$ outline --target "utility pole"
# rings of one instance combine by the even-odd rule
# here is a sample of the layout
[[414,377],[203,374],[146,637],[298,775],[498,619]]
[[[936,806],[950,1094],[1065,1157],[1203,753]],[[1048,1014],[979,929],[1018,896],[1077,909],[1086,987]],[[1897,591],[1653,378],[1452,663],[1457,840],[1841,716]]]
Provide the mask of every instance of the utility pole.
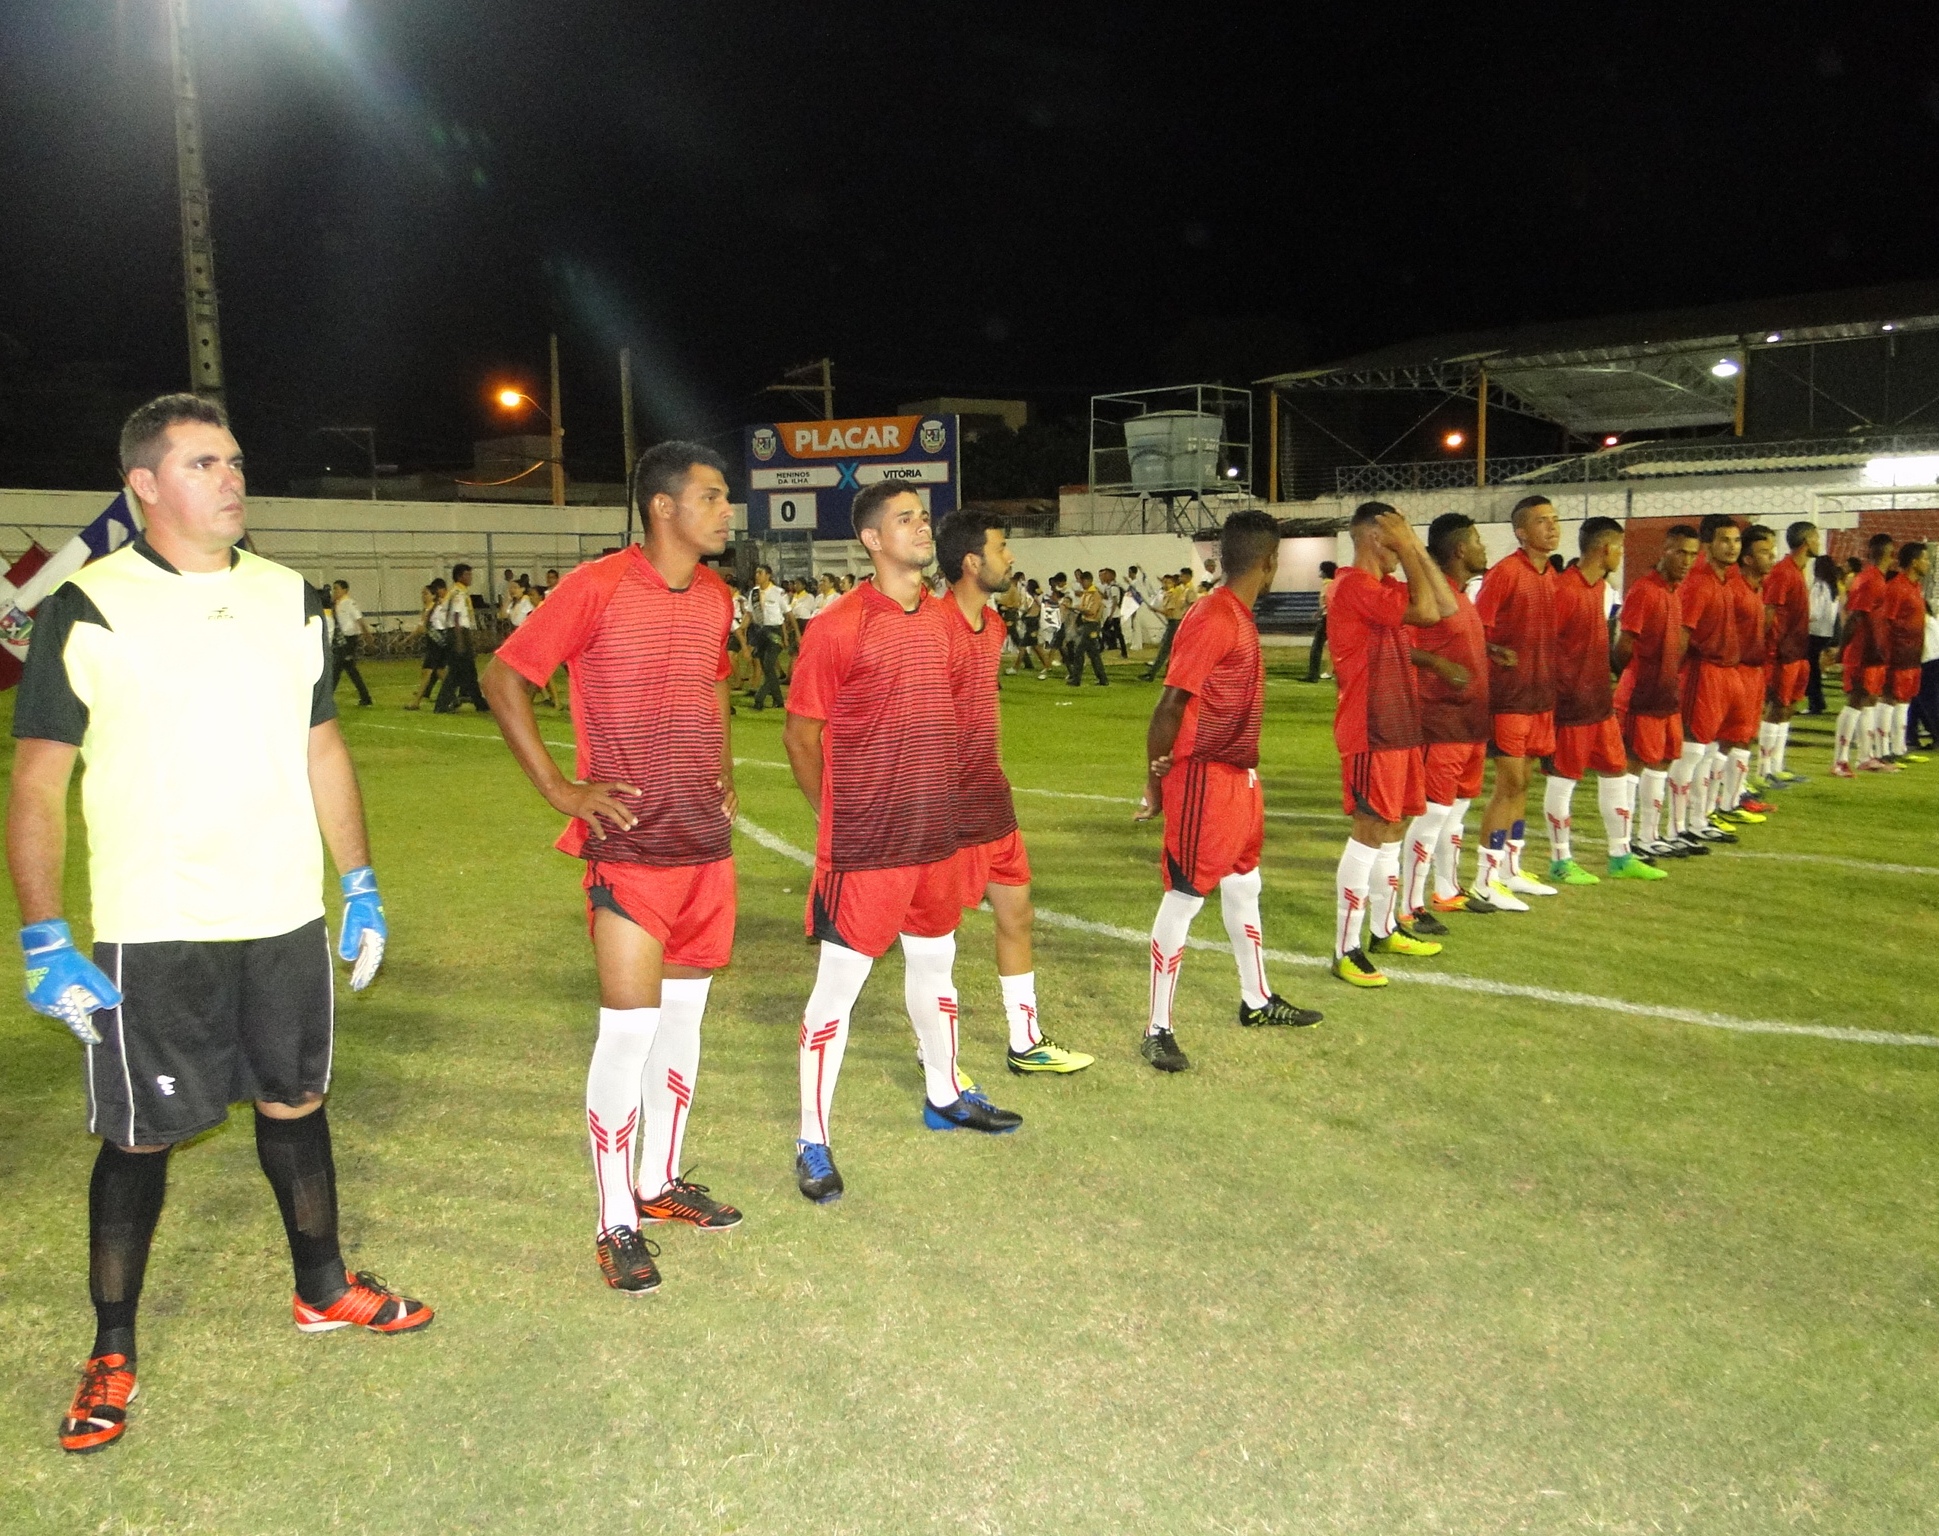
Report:
[[817,394],[821,396],[822,420],[835,420],[832,374],[832,360],[825,357],[816,361],[785,370],[782,376],[782,382],[765,386],[763,391],[790,395],[807,403]]
[[623,543],[630,543],[634,504],[633,481],[636,453],[635,426],[633,406],[630,348],[622,348],[619,355],[620,370],[624,464],[623,477],[626,488],[626,519]]
[[549,416],[551,435],[551,504],[558,508],[565,505],[565,471],[563,461],[563,436],[558,339],[555,332],[549,336],[550,360],[550,407]]
[[194,393],[219,405],[224,404],[225,383],[221,352],[210,215],[210,195],[204,174],[198,97],[195,81],[188,0],[165,0],[169,27],[183,245],[185,301],[189,348],[191,386]]

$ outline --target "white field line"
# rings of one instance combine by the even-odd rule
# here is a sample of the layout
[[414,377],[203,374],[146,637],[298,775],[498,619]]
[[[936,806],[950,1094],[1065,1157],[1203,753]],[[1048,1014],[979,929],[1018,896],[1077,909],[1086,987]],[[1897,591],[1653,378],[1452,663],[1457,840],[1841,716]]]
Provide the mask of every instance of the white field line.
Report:
[[[1397,970],[1389,973],[1394,980],[1481,994],[1688,1024],[1740,1033],[1807,1036],[1849,1043],[1901,1046],[1939,1047],[1939,1036],[1897,1033],[1739,1018],[1707,1011],[1646,1004],[1585,993],[1507,983],[1457,974]],[[1148,951],[1150,933],[1052,911],[1038,906],[1035,918],[1045,925],[1116,939]],[[742,816],[737,818],[736,829],[766,849],[803,866],[813,867],[815,856]],[[1331,963],[1326,958],[1267,948],[1264,955],[1276,963],[1323,969]],[[1187,938],[1189,948],[1226,952],[1228,945],[1206,938]]]
[[[1892,863],[1880,863],[1833,855],[1749,850],[1740,846],[1729,853],[1731,857],[1791,863],[1804,863],[1851,869],[1856,871],[1931,878],[1939,876],[1939,867]],[[359,728],[439,735],[475,742],[499,744],[501,737],[428,726],[384,724],[380,722],[357,720]],[[1041,797],[1133,806],[1138,804],[1137,798],[1013,786],[1013,792]],[[1270,809],[1265,811],[1267,818],[1338,823],[1344,819],[1328,813]],[[736,757],[735,766],[787,770],[790,765],[781,761]],[[1603,840],[1589,832],[1575,832],[1574,841],[1596,847],[1607,846]],[[542,738],[555,751],[572,752],[575,743]]]

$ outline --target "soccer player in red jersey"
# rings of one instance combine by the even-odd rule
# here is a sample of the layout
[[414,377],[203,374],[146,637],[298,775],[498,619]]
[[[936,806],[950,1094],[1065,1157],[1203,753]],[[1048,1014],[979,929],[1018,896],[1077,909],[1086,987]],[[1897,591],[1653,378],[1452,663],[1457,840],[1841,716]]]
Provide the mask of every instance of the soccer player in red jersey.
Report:
[[1885,615],[1886,582],[1894,566],[1893,538],[1883,531],[1869,538],[1867,549],[1870,562],[1851,581],[1845,597],[1846,615],[1840,636],[1841,664],[1848,700],[1837,721],[1832,775],[1851,778],[1854,754],[1860,771],[1895,771],[1894,766],[1881,761],[1886,750],[1882,703],[1887,681],[1888,622]]
[[1614,710],[1608,615],[1608,580],[1621,568],[1624,534],[1622,523],[1609,517],[1590,517],[1579,530],[1579,558],[1557,578],[1553,588],[1557,620],[1556,744],[1549,765],[1543,805],[1553,851],[1547,878],[1556,884],[1583,885],[1599,883],[1598,877],[1581,868],[1572,855],[1572,799],[1582,775],[1591,768],[1598,774],[1598,802],[1608,848],[1607,875],[1612,879],[1649,881],[1666,877],[1632,850],[1632,816],[1641,778],[1629,776],[1627,755]]
[[1730,588],[1743,584],[1737,564],[1742,534],[1734,518],[1711,513],[1698,524],[1702,556],[1678,590],[1687,641],[1682,680],[1682,751],[1671,771],[1672,794],[1681,834],[1708,843],[1735,843],[1736,834],[1711,822],[1723,781],[1724,755],[1719,745],[1739,708],[1738,668],[1741,655],[1740,609]]
[[[525,774],[554,809],[571,818],[555,846],[585,861],[584,887],[600,995],[598,1034],[587,1079],[587,1117],[598,1199],[596,1258],[609,1286],[633,1296],[658,1288],[655,1248],[640,1235],[641,1225],[672,1220],[715,1231],[738,1224],[741,1214],[682,1177],[679,1158],[700,1055],[700,1026],[713,973],[730,959],[737,903],[730,837],[735,811],[725,645],[733,620],[733,594],[702,558],[725,550],[732,517],[722,458],[702,445],[674,440],[644,452],[633,472],[644,543],[576,568],[498,649],[482,683],[502,735]],[[566,779],[539,735],[530,688],[544,685],[560,664],[568,668],[577,741],[574,776]]]
[[999,673],[1007,629],[990,599],[1011,588],[1013,560],[1003,524],[982,511],[964,508],[948,515],[936,531],[939,569],[952,588],[943,605],[954,633],[951,687],[957,714],[956,799],[963,906],[972,908],[987,898],[994,914],[996,959],[1008,1030],[1007,1065],[1012,1073],[1074,1073],[1093,1064],[1093,1056],[1063,1048],[1042,1033],[1035,990],[1030,867],[1000,755]]
[[1560,541],[1560,523],[1553,506],[1544,496],[1528,496],[1517,503],[1510,514],[1519,547],[1489,570],[1475,602],[1490,644],[1491,757],[1495,760],[1495,784],[1483,817],[1480,890],[1489,901],[1508,910],[1526,910],[1520,895],[1553,896],[1556,889],[1523,874],[1520,863],[1528,787],[1534,763],[1554,751],[1554,575],[1547,562]]
[[1772,654],[1769,614],[1763,588],[1778,559],[1775,530],[1760,524],[1744,530],[1738,564],[1739,581],[1729,589],[1736,607],[1741,645],[1737,694],[1724,735],[1727,754],[1724,785],[1717,812],[1719,819],[1730,824],[1754,824],[1765,820],[1772,807],[1751,793],[1751,743],[1762,722]]
[[1660,837],[1672,765],[1679,760],[1683,746],[1680,721],[1681,671],[1687,643],[1679,593],[1700,553],[1699,530],[1686,524],[1668,528],[1657,566],[1632,581],[1624,597],[1612,663],[1621,675],[1613,703],[1628,758],[1629,772],[1637,778],[1633,845],[1654,858],[1683,857],[1710,851],[1701,840],[1678,838],[1676,812],[1687,803],[1687,794],[1672,802],[1671,837]]
[[900,939],[905,962],[905,1001],[921,1052],[925,1082],[924,1124],[937,1131],[1014,1132],[1022,1118],[959,1086],[957,1074],[957,999],[952,970],[962,903],[956,787],[958,727],[951,683],[956,624],[922,579],[935,551],[929,513],[916,493],[892,480],[865,485],[851,504],[854,527],[874,566],[874,575],[817,616],[803,643],[792,678],[784,743],[796,781],[819,816],[816,861],[805,917],[807,933],[820,944],[817,977],[803,1016],[799,1057],[801,1119],[796,1162],[797,1184],[805,1198],[824,1204],[839,1198],[845,1186],[829,1152],[829,1120],[854,1006],[875,961]]
[[1484,628],[1464,587],[1487,570],[1486,552],[1476,525],[1462,513],[1445,513],[1432,522],[1427,543],[1429,555],[1441,571],[1455,605],[1455,614],[1430,625],[1410,629],[1408,638],[1417,679],[1423,747],[1425,809],[1408,827],[1405,838],[1404,904],[1412,931],[1438,937],[1449,932],[1434,914],[1462,911],[1490,915],[1496,910],[1478,891],[1463,891],[1458,882],[1463,824],[1467,809],[1482,787],[1491,717],[1488,706],[1487,648]]
[[1890,713],[1889,740],[1885,760],[1893,765],[1926,761],[1923,755],[1909,753],[1907,737],[1911,702],[1917,697],[1921,682],[1926,613],[1922,587],[1929,568],[1930,555],[1924,542],[1912,541],[1901,545],[1896,555],[1896,571],[1886,583],[1887,670],[1886,685]]
[[[1336,926],[1333,974],[1356,987],[1378,987],[1387,983],[1361,943],[1362,922],[1370,908],[1373,951],[1426,956],[1441,953],[1440,943],[1419,937],[1403,920],[1400,860],[1405,821],[1424,815],[1427,806],[1422,727],[1409,626],[1424,628],[1454,618],[1459,610],[1445,579],[1403,517],[1387,503],[1367,502],[1356,509],[1350,524],[1355,561],[1338,573],[1329,604],[1328,625],[1338,689],[1333,735],[1342,761],[1343,807],[1353,826],[1336,872]],[[1405,584],[1391,577],[1397,566],[1405,573]]]
[[1176,1041],[1171,1010],[1190,924],[1215,886],[1238,969],[1240,1026],[1309,1026],[1322,1021],[1320,1013],[1296,1007],[1271,990],[1265,971],[1259,864],[1264,826],[1263,794],[1257,771],[1265,670],[1253,608],[1278,567],[1279,523],[1262,511],[1243,511],[1229,515],[1220,534],[1221,583],[1187,611],[1174,639],[1164,686],[1147,731],[1148,777],[1137,821],[1162,813],[1165,823],[1162,873],[1165,889],[1151,932],[1150,1010],[1140,1053],[1159,1072],[1183,1072],[1190,1063]]
[[1791,719],[1798,701],[1804,697],[1809,679],[1809,569],[1820,552],[1821,536],[1817,526],[1801,520],[1786,528],[1787,555],[1776,562],[1764,582],[1761,593],[1769,616],[1772,657],[1769,666],[1764,724],[1760,727],[1758,777],[1771,789],[1783,789],[1805,781],[1805,777],[1788,771],[1785,765]]

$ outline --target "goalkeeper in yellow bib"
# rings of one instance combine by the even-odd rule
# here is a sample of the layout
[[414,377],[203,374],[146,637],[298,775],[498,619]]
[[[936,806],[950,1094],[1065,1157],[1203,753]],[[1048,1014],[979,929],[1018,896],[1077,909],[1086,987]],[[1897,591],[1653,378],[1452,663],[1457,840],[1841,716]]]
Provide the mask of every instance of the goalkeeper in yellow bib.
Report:
[[[7,834],[31,1007],[66,1024],[83,1045],[89,1131],[102,1139],[89,1189],[89,1286],[98,1324],[93,1348],[58,1440],[69,1453],[99,1452],[123,1436],[136,1381],[135,1315],[173,1147],[225,1121],[231,1102],[254,1100],[256,1149],[284,1219],[295,1274],[294,1325],[308,1333],[357,1326],[388,1335],[424,1328],[433,1312],[367,1273],[347,1274],[340,1249],[330,1129],[323,1106],[331,1069],[334,977],[322,895],[322,842],[339,870],[345,910],[336,953],[352,964],[352,990],[368,985],[382,960],[386,932],[354,769],[336,720],[321,598],[298,574],[238,548],[245,519],[242,455],[219,407],[191,395],[166,395],[135,411],[121,433],[121,470],[147,522],[142,537],[77,572],[40,606],[14,714],[15,758]],[[77,754],[82,756],[94,941],[92,960],[76,949],[63,914],[67,794]]]

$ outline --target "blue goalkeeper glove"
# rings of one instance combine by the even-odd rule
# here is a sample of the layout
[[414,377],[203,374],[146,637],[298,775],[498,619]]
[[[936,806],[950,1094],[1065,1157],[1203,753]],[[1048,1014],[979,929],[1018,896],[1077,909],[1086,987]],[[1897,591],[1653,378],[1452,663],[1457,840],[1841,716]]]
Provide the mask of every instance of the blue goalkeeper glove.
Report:
[[67,922],[58,919],[25,926],[19,931],[26,968],[25,996],[30,1006],[43,1015],[61,1020],[84,1045],[100,1044],[101,1038],[91,1019],[96,1010],[120,1006],[124,995],[99,968],[75,948]]
[[372,981],[382,961],[387,939],[387,926],[373,868],[365,866],[342,875],[340,884],[345,903],[338,950],[340,959],[352,963],[350,986],[353,991],[362,991]]

